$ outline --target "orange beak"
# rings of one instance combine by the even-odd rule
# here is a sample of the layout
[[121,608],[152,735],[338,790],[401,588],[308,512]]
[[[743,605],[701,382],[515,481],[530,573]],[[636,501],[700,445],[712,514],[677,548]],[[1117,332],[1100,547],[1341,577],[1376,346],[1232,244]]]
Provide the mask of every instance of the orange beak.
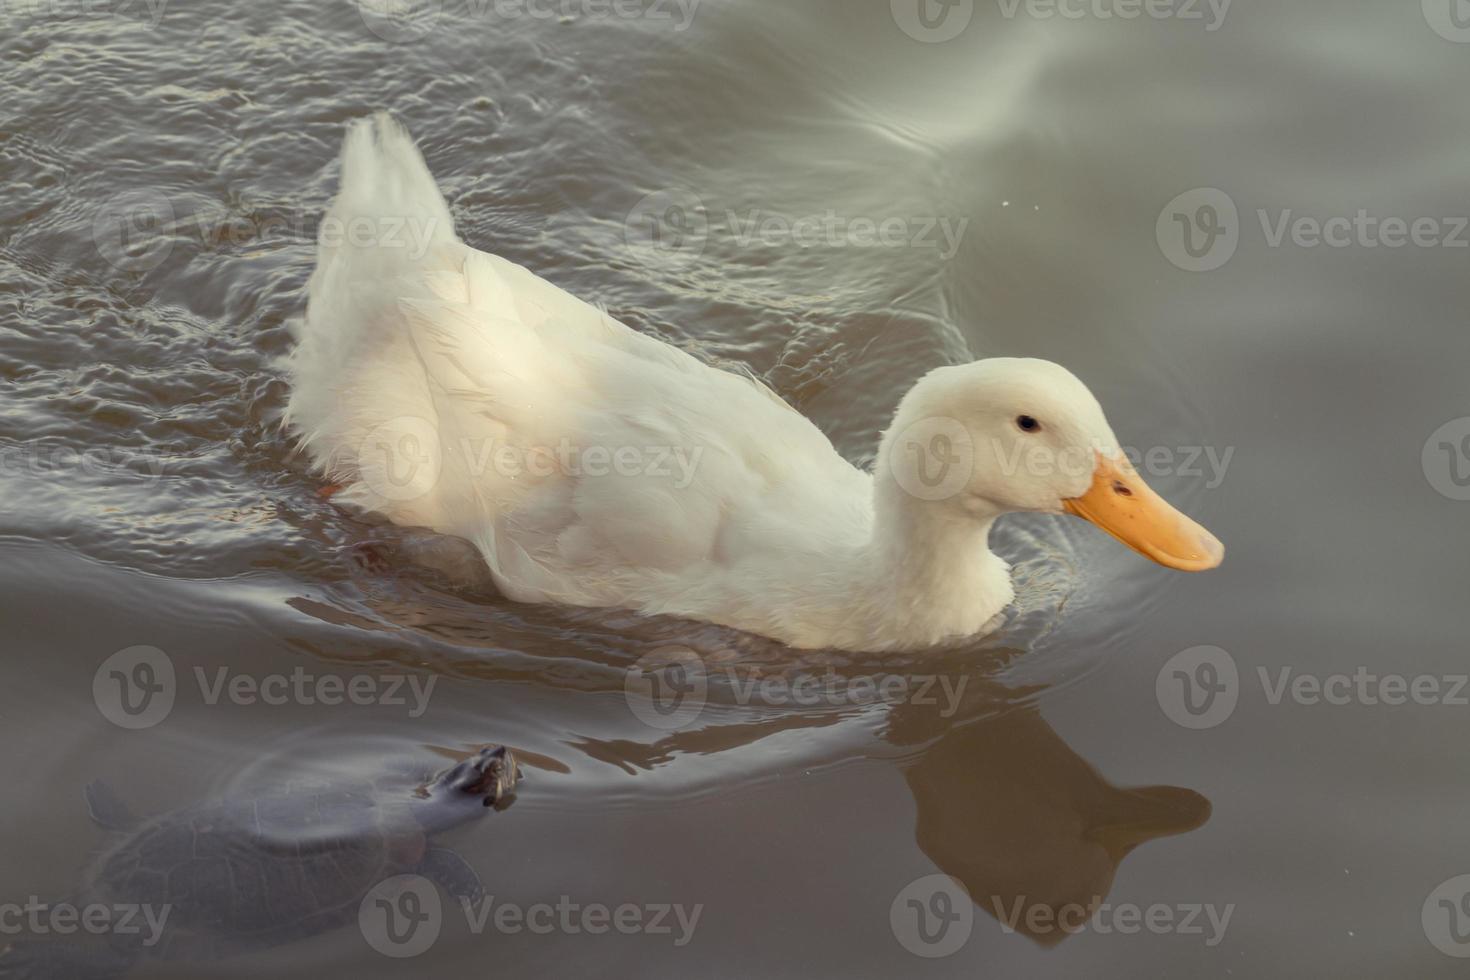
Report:
[[1223,561],[1224,547],[1214,535],[1169,504],[1149,487],[1122,457],[1115,459],[1097,453],[1097,464],[1092,484],[1082,496],[1063,501],[1064,510],[1096,525],[1139,553],[1164,566],[1182,571],[1197,572],[1216,568]]

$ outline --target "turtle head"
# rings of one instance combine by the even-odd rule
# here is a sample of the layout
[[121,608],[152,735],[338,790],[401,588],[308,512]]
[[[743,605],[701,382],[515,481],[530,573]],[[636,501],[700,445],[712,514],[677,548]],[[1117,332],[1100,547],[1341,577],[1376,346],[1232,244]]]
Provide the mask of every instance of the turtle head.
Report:
[[461,800],[478,800],[486,807],[501,809],[508,805],[521,774],[513,753],[503,745],[485,749],[462,761],[436,779],[430,788],[435,798],[450,795]]

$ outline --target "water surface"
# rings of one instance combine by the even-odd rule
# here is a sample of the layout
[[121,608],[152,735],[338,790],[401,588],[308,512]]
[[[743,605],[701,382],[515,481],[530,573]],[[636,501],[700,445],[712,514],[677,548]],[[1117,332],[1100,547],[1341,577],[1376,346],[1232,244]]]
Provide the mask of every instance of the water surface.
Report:
[[[515,804],[451,838],[501,902],[701,906],[691,941],[665,934],[473,932],[452,915],[434,948],[412,961],[380,956],[355,929],[217,964],[139,965],[134,976],[478,976],[490,971],[625,976],[1459,976],[1470,917],[1430,895],[1470,867],[1464,704],[1317,703],[1272,691],[1283,675],[1451,678],[1464,670],[1467,507],[1457,433],[1430,435],[1467,413],[1467,252],[1452,220],[1469,212],[1470,52],[1445,5],[1237,1],[1221,19],[1173,17],[1036,16],[1048,7],[981,2],[945,7],[834,0],[704,0],[687,20],[672,3],[632,19],[584,3],[553,17],[450,0],[388,22],[347,2],[197,3],[150,6],[7,3],[0,38],[0,604],[4,617],[2,901],[68,895],[97,840],[80,789],[99,776],[148,814],[331,767],[358,773],[404,751],[432,761],[496,741],[521,751],[529,775]],[[988,355],[1060,360],[1090,384],[1158,489],[1218,533],[1230,551],[1221,571],[1187,578],[1150,566],[1091,528],[1046,517],[1008,518],[994,543],[1017,566],[1022,598],[1000,635],[932,654],[890,658],[802,654],[713,626],[507,603],[453,546],[334,507],[278,425],[289,352],[346,123],[387,108],[416,134],[467,242],[518,261],[648,333],[757,374],[864,465],[901,395],[929,368]],[[433,679],[428,704],[211,703],[196,678]],[[111,654],[140,645],[165,651],[180,681],[172,712],[150,728],[122,729],[98,711],[93,677]],[[630,667],[671,645],[697,652],[710,681],[703,710],[660,728],[627,686]],[[1235,710],[1180,724],[1179,654],[1204,645],[1225,650],[1236,669]],[[1001,921],[1019,898],[1025,907],[1168,909],[1174,926],[1063,932]],[[1291,227],[1363,212],[1377,220],[1436,219],[1436,235],[1394,246],[1355,227],[1338,246]],[[952,950],[924,941],[914,911],[956,912],[913,884],[942,871],[969,891]],[[842,694],[808,703],[748,693],[750,680],[809,677]],[[1179,918],[1203,907],[1231,913],[1223,931]],[[861,684],[895,678],[900,697],[848,696]],[[1222,195],[1237,212],[1211,227],[1200,208]],[[875,246],[865,229],[893,219],[901,234]],[[824,229],[813,241],[791,231],[803,218]]]

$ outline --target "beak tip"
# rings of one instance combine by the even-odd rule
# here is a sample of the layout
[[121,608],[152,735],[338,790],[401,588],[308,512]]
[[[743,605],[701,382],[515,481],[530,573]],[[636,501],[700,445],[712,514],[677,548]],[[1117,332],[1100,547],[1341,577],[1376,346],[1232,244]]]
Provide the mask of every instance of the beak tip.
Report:
[[1217,568],[1223,563],[1225,551],[1224,546],[1221,541],[1208,531],[1200,528],[1199,539],[1199,556],[1196,560],[1193,571],[1207,571]]

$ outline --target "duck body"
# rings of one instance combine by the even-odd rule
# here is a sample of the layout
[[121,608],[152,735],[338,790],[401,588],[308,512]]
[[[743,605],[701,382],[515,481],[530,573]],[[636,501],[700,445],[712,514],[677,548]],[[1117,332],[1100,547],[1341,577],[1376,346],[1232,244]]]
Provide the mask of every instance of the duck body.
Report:
[[[409,135],[384,115],[353,125],[344,145],[341,188],[326,218],[299,343],[288,364],[292,391],[286,420],[319,471],[342,488],[337,499],[400,524],[463,537],[479,548],[500,590],[516,601],[622,608],[709,621],[773,637],[794,646],[881,650],[923,647],[979,631],[1013,599],[1007,566],[985,547],[991,522],[1006,508],[977,498],[936,503],[915,498],[886,466],[867,474],[843,459],[820,430],[757,381],[707,365],[688,353],[637,332],[520,266],[459,241],[443,197]],[[920,384],[905,402],[911,416],[932,415],[937,386]],[[1080,388],[1061,368],[1046,364],[1032,381],[1042,396],[1054,370]],[[1072,480],[1080,492],[1091,473]]]

